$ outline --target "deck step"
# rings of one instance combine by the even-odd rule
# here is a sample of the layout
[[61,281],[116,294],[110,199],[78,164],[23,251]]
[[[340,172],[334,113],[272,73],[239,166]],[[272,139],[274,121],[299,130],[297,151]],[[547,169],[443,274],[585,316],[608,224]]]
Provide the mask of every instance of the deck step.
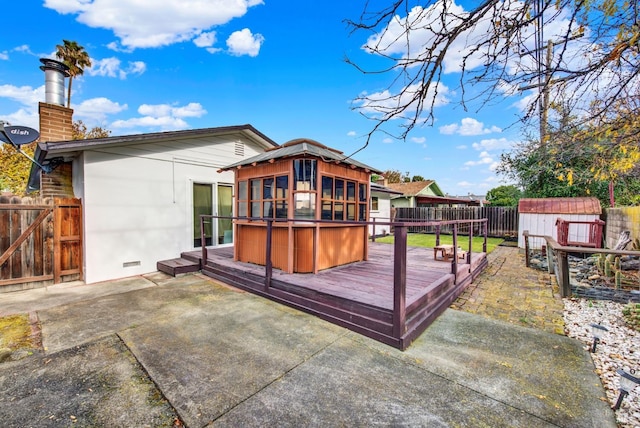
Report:
[[162,272],[166,273],[175,277],[180,274],[195,272],[200,271],[200,263],[182,258],[176,258],[157,262],[157,269]]

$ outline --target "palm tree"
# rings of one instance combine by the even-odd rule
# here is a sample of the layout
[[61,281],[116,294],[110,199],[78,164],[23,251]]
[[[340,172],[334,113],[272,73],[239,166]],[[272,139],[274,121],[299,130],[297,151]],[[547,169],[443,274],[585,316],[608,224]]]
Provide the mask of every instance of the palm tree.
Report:
[[70,108],[70,104],[72,81],[74,77],[84,74],[84,68],[92,65],[91,61],[87,52],[76,41],[63,40],[63,45],[56,45],[56,57],[69,67],[69,80],[67,102],[67,108]]

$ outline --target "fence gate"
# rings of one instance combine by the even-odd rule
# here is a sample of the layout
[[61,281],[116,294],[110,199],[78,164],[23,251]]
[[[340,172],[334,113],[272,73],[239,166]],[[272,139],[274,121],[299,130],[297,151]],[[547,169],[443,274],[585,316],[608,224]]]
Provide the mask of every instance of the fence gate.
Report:
[[82,209],[80,199],[51,199],[39,200],[27,198],[0,196],[0,292],[40,287],[62,282],[82,279]]

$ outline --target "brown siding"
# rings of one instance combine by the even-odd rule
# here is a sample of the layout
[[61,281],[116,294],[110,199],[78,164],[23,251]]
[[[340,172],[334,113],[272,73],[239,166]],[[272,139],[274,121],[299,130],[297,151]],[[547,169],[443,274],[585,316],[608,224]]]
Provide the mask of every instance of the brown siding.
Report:
[[314,260],[313,251],[314,234],[315,228],[311,227],[306,227],[302,228],[298,228],[294,229],[295,242],[294,255],[294,272],[299,273],[313,273]]
[[284,160],[282,161],[277,161],[273,163],[267,163],[254,166],[248,166],[235,170],[237,180],[244,180],[259,177],[288,174],[292,168],[290,160]]
[[[237,229],[236,244],[238,251],[238,260],[242,262],[252,263],[262,265],[266,265],[266,228],[264,225],[252,224],[239,224]],[[285,271],[287,270],[288,254],[288,228],[277,227],[273,229],[272,244],[272,249],[271,254],[273,267]]]
[[366,226],[345,226],[343,227],[324,227],[320,228],[320,235],[318,247],[318,270],[321,270],[354,262],[365,260],[365,249],[366,243],[364,240]]

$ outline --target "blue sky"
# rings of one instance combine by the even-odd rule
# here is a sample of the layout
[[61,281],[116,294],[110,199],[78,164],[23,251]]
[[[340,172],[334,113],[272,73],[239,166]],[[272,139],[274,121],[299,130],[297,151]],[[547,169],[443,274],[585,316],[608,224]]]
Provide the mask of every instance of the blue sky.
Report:
[[[359,18],[365,0],[341,2],[266,0],[174,0],[152,1],[118,0],[24,0],[3,4],[3,25],[0,43],[0,121],[37,128],[37,104],[44,99],[44,73],[39,69],[41,56],[54,58],[55,46],[65,39],[78,42],[89,53],[94,65],[73,82],[72,106],[75,117],[91,127],[99,125],[118,135],[184,129],[250,124],[280,144],[304,136],[349,154],[359,149],[375,123],[352,109],[352,100],[365,91],[370,94],[385,90],[394,76],[362,73],[344,61],[346,55],[367,68],[382,65],[381,60],[362,50],[369,34],[351,34],[343,20]],[[368,146],[354,157],[380,170],[394,169],[432,179],[449,195],[481,194],[505,182],[494,172],[501,153],[519,140],[519,128],[512,125],[520,112],[513,98],[479,111],[465,111],[455,103],[455,86],[459,75],[453,66],[443,79],[452,85],[450,101],[436,108],[434,126],[415,127],[406,141],[393,140],[384,134],[375,134]]]

